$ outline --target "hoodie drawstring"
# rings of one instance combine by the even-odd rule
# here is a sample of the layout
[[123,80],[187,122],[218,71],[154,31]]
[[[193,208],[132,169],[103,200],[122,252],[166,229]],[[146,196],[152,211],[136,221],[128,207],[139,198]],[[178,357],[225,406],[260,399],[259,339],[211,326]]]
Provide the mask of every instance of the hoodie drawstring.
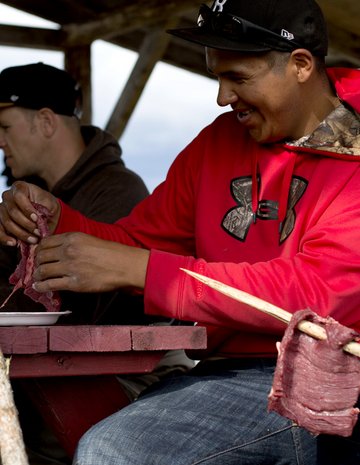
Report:
[[[290,152],[291,156],[286,166],[282,180],[278,205],[278,211],[279,231],[281,231],[282,225],[286,217],[287,213],[290,190],[294,168],[296,161],[296,152]],[[252,190],[252,201],[251,205],[252,211],[253,221],[255,224],[257,217],[257,213],[259,206],[259,193],[258,158],[257,152],[255,152],[251,162]]]
[[287,212],[289,197],[292,178],[296,160],[296,152],[291,152],[291,158],[286,166],[284,175],[281,187],[279,202],[278,214],[279,226],[279,231],[281,231],[283,221],[285,220]]
[[256,150],[255,152],[255,156],[253,156],[251,161],[252,187],[252,207],[253,223],[256,223],[258,204],[258,181],[257,168],[258,170],[257,164],[258,158]]

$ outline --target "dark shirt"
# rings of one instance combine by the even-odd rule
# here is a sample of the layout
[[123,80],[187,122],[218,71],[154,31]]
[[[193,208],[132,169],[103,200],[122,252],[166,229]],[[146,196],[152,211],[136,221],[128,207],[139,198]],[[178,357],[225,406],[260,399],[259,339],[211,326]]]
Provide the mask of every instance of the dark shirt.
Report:
[[[86,146],[84,153],[67,174],[57,182],[51,192],[73,208],[78,210],[91,219],[109,223],[113,223],[120,218],[129,214],[133,207],[148,195],[148,191],[142,179],[126,167],[121,157],[121,149],[117,141],[108,133],[92,126],[83,126],[81,130]],[[146,324],[154,320],[143,314],[143,299],[141,295],[134,296],[122,291],[97,294],[83,294],[68,292],[62,292],[62,310],[71,310],[72,314],[62,320],[62,324],[70,323],[87,324],[95,323],[108,324]],[[8,282],[9,275],[14,271],[19,259],[19,252],[17,248],[0,246],[0,299],[1,303],[10,293],[12,288]],[[5,311],[44,311],[44,307],[24,295],[22,290],[18,290],[3,309]],[[43,181],[32,177],[31,181],[44,187]]]

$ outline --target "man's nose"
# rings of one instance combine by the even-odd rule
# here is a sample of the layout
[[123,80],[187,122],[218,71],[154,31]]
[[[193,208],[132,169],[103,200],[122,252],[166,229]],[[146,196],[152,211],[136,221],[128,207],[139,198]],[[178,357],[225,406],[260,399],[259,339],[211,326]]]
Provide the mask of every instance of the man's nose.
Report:
[[220,81],[217,99],[217,103],[219,106],[223,106],[232,105],[236,103],[238,99],[237,95],[233,90],[230,85],[227,84]]

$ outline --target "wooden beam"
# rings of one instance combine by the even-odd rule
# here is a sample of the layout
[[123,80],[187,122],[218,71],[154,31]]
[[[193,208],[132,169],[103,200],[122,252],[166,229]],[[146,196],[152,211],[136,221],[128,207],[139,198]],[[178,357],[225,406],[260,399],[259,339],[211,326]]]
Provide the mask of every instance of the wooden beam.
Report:
[[[164,29],[157,29],[147,34],[139,51],[139,57],[135,65],[120,97],[107,124],[106,128],[116,139],[120,138],[138,101],[147,82],[156,64],[162,57],[172,36],[165,33]],[[168,22],[167,27],[173,27],[174,23],[170,26]]]
[[49,50],[61,51],[63,50],[62,45],[65,39],[65,33],[61,30],[44,29],[32,27],[14,26],[10,25],[0,24],[0,44],[4,46],[8,46],[30,48]]
[[98,20],[79,24],[70,24],[64,25],[63,29],[66,33],[67,37],[64,45],[67,47],[75,44],[90,43],[97,39],[108,39],[117,35],[121,35],[140,28],[152,26],[169,21],[172,17],[177,17],[187,11],[194,9],[194,0],[175,0],[164,2],[159,7],[159,2],[155,0],[140,0],[125,6],[119,11],[113,14],[106,14],[101,16]]
[[324,14],[327,24],[333,24],[345,30],[353,33],[359,35],[360,2],[357,0],[317,0]]
[[329,23],[328,25],[329,41],[331,51],[339,54],[343,55],[343,60],[347,58],[355,64],[360,65],[360,36]]
[[91,124],[92,120],[92,97],[91,74],[91,45],[81,45],[83,46],[72,47],[65,50],[65,69],[81,84],[83,100],[82,103],[82,115],[81,120],[82,124]]
[[335,53],[339,55],[343,55],[343,61],[349,60],[355,63],[360,63],[360,33],[359,29],[360,7],[360,2],[357,0],[317,0],[323,12],[327,22],[329,38],[329,44],[331,53]]

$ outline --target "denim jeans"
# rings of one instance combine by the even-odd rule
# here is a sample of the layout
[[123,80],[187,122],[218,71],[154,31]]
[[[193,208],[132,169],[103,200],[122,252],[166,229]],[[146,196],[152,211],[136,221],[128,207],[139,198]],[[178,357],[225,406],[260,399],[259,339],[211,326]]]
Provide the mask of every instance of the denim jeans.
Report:
[[350,439],[331,436],[314,436],[285,418],[267,411],[267,397],[272,384],[275,361],[247,359],[242,367],[200,371],[195,368],[190,374],[166,380],[153,386],[135,402],[99,423],[89,430],[81,440],[73,463],[77,465],[290,465],[360,465],[360,434],[358,428]]

